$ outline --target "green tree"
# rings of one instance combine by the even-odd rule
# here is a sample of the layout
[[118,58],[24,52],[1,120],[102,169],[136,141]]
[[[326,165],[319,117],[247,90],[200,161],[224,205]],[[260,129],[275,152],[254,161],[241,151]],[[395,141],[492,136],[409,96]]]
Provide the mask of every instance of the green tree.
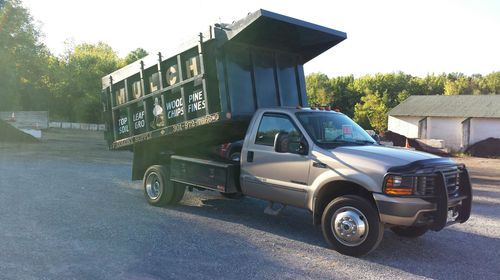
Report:
[[481,89],[481,93],[486,94],[500,94],[500,72],[493,72],[483,77],[483,79],[479,82],[479,86]]
[[372,128],[378,132],[382,132],[387,130],[387,115],[388,109],[381,97],[379,93],[374,93],[369,92],[365,96],[361,97],[361,102],[355,105],[354,121],[361,125],[364,129]]
[[416,94],[425,95],[440,95],[444,94],[444,90],[445,84],[447,79],[445,74],[438,75],[430,74],[423,78],[424,79],[416,77],[416,81],[419,85],[421,90],[421,92]]
[[472,94],[472,90],[470,86],[469,80],[466,76],[461,76],[455,79],[449,79],[445,82],[444,89],[444,94],[447,95],[455,95],[468,94]]
[[389,73],[385,74],[379,73],[369,77],[369,75],[356,79],[354,83],[354,87],[361,95],[365,95],[368,92],[375,94],[380,98],[382,98],[387,107],[390,108],[395,107],[398,103],[398,96],[401,92],[406,91],[408,95],[421,94],[422,89],[416,79],[410,75],[399,72],[397,73]]
[[306,77],[306,90],[308,98],[308,103],[312,106],[326,106],[331,104],[332,98],[332,94],[328,76],[322,73],[312,73]]
[[332,94],[332,106],[339,109],[343,113],[351,117],[355,116],[354,115],[354,108],[356,104],[360,102],[361,92],[356,91],[354,84],[355,78],[352,75],[348,76],[343,76],[330,79],[330,83]]
[[366,128],[370,127],[380,131],[385,130],[387,118],[386,114],[388,110],[396,106],[412,95],[434,95],[483,94],[500,94],[500,72],[493,72],[485,76],[475,74],[468,76],[461,73],[437,74],[430,74],[423,78],[417,77],[400,72],[396,73],[381,73],[355,78],[351,76],[334,77],[330,79],[322,73],[313,73],[306,77],[306,85],[310,104],[331,105],[335,107],[340,107],[342,112],[354,118]]
[[96,44],[79,44],[69,49],[66,55],[59,59],[52,60],[50,66],[53,73],[50,83],[53,96],[55,115],[71,121],[90,122],[101,122],[101,116],[100,94],[101,90],[101,78],[117,69],[119,66],[120,61],[117,55],[108,44],[100,42]]
[[137,48],[126,55],[123,61],[124,61],[124,65],[127,65],[140,59],[148,55],[148,52],[142,48]]
[[28,10],[24,8],[19,0],[5,0],[0,2],[0,101],[0,110],[9,110],[22,109],[29,110],[46,108],[48,92],[44,80],[47,73],[46,62],[50,54],[45,46],[40,41],[41,34],[38,27],[33,22],[33,20]]

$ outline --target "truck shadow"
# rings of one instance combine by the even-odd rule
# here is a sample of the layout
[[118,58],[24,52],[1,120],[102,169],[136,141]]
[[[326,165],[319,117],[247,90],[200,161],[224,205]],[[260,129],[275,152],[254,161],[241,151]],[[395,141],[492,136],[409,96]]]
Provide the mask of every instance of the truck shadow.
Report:
[[[414,275],[438,279],[456,279],[473,278],[479,276],[493,279],[500,274],[500,268],[497,263],[500,246],[500,238],[491,237],[457,230],[458,229],[467,229],[466,225],[455,225],[440,232],[430,232],[419,238],[415,239],[403,238],[396,235],[389,230],[385,230],[385,236],[378,249],[366,256],[359,259],[339,255],[333,251],[328,250],[319,227],[313,226],[310,214],[306,211],[288,206],[279,216],[270,216],[263,213],[266,203],[256,199],[246,197],[238,200],[232,200],[209,194],[195,192],[187,195],[187,203],[171,208],[174,210],[239,224],[261,231],[322,248],[321,254],[331,253],[330,257],[339,258],[348,265],[355,267],[368,262],[384,267],[389,267],[398,269]],[[189,200],[194,198],[198,201],[201,197],[202,205],[189,205]]]
[[191,194],[186,194],[187,200],[194,196],[201,199],[203,205],[189,205],[189,203],[180,204],[172,209],[183,212],[211,218],[228,222],[241,224],[254,229],[267,232],[287,238],[317,246],[325,247],[325,245],[320,228],[313,226],[310,213],[304,210],[288,206],[277,216],[272,216],[264,213],[267,202],[252,198],[246,197],[238,199],[230,199],[219,197],[215,195],[198,192]]
[[[456,230],[457,225],[439,232],[429,232],[417,239],[411,239],[399,237],[387,229],[384,238],[378,249],[363,259],[377,264],[394,268],[413,274],[434,279],[474,279],[478,277],[485,279],[497,279],[500,272],[498,264],[498,249],[500,249],[500,239]],[[497,248],[492,250],[492,246]]]
[[471,181],[473,185],[481,185],[486,186],[492,188],[494,188],[494,186],[499,186],[500,184],[500,180],[494,178],[482,177],[475,177],[474,174],[471,178]]

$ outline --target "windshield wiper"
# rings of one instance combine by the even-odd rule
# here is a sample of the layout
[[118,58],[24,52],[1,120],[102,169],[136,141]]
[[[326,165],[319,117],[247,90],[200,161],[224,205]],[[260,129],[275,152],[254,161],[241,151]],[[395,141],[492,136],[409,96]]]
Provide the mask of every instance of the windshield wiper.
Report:
[[331,140],[333,141],[329,141],[321,142],[321,144],[331,145],[342,144],[359,145],[374,144],[375,142],[367,140],[356,140],[352,141],[344,140]]
[[365,144],[375,144],[376,142],[368,140],[355,140],[356,143]]
[[329,141],[321,142],[321,144],[354,144],[361,145],[365,143],[363,143],[354,141],[342,140],[331,140],[333,141]]

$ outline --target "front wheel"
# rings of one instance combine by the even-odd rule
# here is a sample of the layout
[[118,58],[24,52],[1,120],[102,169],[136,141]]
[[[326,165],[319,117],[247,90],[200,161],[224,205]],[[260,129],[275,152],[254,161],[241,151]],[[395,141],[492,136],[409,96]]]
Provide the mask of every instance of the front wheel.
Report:
[[325,240],[339,253],[351,256],[362,256],[374,250],[379,244],[382,239],[384,231],[384,227],[379,218],[378,213],[374,206],[368,201],[362,197],[351,195],[347,195],[336,198],[327,205],[322,216],[322,229]]

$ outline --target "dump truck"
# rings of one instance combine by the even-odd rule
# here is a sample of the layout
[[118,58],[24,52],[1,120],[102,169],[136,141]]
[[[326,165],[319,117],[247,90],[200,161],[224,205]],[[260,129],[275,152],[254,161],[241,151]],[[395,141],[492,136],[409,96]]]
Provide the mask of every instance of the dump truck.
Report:
[[102,78],[102,107],[106,127],[105,138],[112,150],[126,149],[133,150],[132,180],[143,180],[144,195],[148,203],[155,206],[172,205],[181,201],[186,190],[213,190],[229,197],[247,196],[269,201],[266,213],[277,216],[286,205],[310,210],[313,224],[320,225],[326,242],[339,253],[360,257],[376,248],[388,227],[400,236],[417,237],[430,230],[438,231],[454,223],[464,223],[470,216],[472,195],[470,180],[466,167],[449,159],[420,152],[381,146],[348,116],[327,108],[308,107],[303,65],[310,60],[346,39],[346,33],[264,10],[259,10],[232,24],[216,24],[190,42],[174,51],[150,55]]

